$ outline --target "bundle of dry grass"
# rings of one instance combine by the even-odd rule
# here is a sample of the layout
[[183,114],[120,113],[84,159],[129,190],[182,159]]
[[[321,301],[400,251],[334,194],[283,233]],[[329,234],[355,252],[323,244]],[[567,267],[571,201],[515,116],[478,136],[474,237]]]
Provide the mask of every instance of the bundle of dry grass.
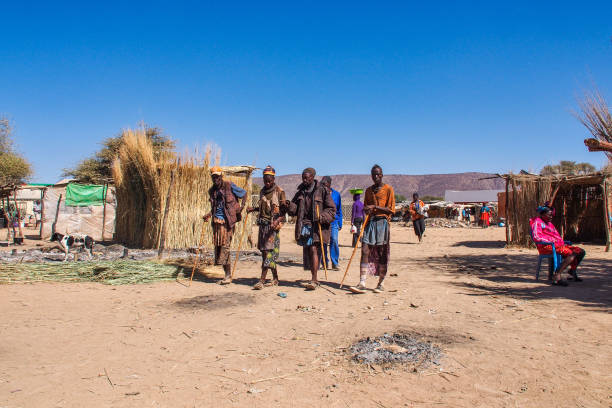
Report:
[[550,200],[555,211],[553,222],[565,239],[575,242],[593,242],[606,243],[608,249],[610,244],[610,235],[608,219],[608,204],[610,200],[609,179],[610,175],[606,173],[596,173],[585,176],[551,176],[517,175],[510,174],[501,176],[506,179],[506,237],[507,244],[525,247],[533,246],[530,234],[529,220],[536,216],[536,208]]
[[[206,228],[204,245],[210,249],[212,245],[212,233],[210,224],[203,225],[202,216],[210,211],[210,204],[208,198],[208,189],[213,185],[209,170],[211,152],[208,148],[203,156],[197,153],[178,155],[171,153],[164,153],[156,157],[151,143],[143,131],[128,130],[123,133],[124,142],[113,165],[113,176],[115,181],[117,198],[116,239],[128,246],[142,248],[179,248],[194,247],[198,245],[202,227]],[[245,189],[250,196],[251,190],[251,176],[253,166],[224,167],[224,178]],[[232,247],[236,247],[243,228],[246,228],[247,236],[252,226],[251,216],[247,224],[243,223],[237,224],[235,237]]]

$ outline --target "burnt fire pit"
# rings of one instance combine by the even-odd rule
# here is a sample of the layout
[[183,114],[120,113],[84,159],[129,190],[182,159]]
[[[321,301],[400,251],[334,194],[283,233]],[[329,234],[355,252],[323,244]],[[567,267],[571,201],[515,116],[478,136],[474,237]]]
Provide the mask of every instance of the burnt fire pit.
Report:
[[394,334],[385,334],[381,336],[373,338],[368,337],[359,341],[350,347],[349,351],[353,360],[359,363],[370,364],[390,365],[395,364],[415,364],[421,367],[425,367],[431,364],[438,365],[442,354],[441,350],[436,346],[429,342],[420,340],[415,336],[407,333],[396,333]]

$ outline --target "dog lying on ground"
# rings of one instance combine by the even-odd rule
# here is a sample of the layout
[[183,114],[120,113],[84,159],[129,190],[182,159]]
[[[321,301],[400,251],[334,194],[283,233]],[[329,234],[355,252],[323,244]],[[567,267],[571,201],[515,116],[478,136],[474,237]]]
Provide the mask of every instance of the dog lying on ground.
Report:
[[[73,233],[65,235],[58,233],[54,233],[51,238],[51,241],[57,241],[64,252],[64,261],[67,261],[68,254],[71,249],[77,249],[80,251],[84,249],[88,252],[90,259],[93,258],[93,250],[94,240],[89,236],[85,234],[77,233]],[[76,255],[75,258],[76,261]]]

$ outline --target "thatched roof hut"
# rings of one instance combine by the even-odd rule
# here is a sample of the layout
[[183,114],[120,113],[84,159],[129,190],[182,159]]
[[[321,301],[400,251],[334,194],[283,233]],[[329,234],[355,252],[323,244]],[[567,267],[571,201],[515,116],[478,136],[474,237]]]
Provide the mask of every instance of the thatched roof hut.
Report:
[[[185,248],[198,246],[203,226],[205,228],[204,243],[205,247],[211,248],[212,244],[210,223],[203,224],[202,217],[210,211],[208,189],[213,185],[209,169],[210,163],[210,151],[201,156],[197,154],[180,156],[166,153],[157,156],[144,132],[136,131],[126,131],[123,135],[123,143],[118,157],[113,166],[113,177],[115,181],[117,198],[116,240],[130,247],[145,248]],[[247,191],[247,202],[250,202],[252,186],[251,176],[254,166],[236,166],[224,168],[224,179],[229,180]],[[235,249],[244,227],[248,236],[252,226],[252,217],[248,217],[247,224],[243,222],[236,225],[236,231],[232,245]]]
[[527,174],[512,174],[498,175],[506,180],[506,190],[504,208],[507,209],[506,238],[507,244],[528,247],[533,245],[531,241],[529,227],[529,219],[535,216],[535,209],[546,201],[550,201],[555,210],[553,222],[565,239],[575,242],[592,242],[606,244],[606,251],[610,250],[610,217],[612,200],[611,177],[609,173],[600,172],[581,176],[542,176]]

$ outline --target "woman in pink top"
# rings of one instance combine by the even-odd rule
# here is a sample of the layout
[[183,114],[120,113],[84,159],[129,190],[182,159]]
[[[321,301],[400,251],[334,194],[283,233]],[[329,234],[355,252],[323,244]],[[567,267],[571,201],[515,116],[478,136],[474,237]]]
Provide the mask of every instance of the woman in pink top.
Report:
[[585,255],[585,251],[581,248],[575,246],[567,245],[555,227],[552,223],[552,210],[548,207],[539,207],[538,212],[539,216],[530,221],[534,241],[540,254],[552,254],[552,245],[541,244],[538,242],[550,242],[554,243],[556,253],[562,256],[563,261],[553,277],[553,285],[567,286],[567,281],[561,279],[561,273],[569,266],[568,274],[577,282],[583,281],[578,276],[576,271],[577,267]]

